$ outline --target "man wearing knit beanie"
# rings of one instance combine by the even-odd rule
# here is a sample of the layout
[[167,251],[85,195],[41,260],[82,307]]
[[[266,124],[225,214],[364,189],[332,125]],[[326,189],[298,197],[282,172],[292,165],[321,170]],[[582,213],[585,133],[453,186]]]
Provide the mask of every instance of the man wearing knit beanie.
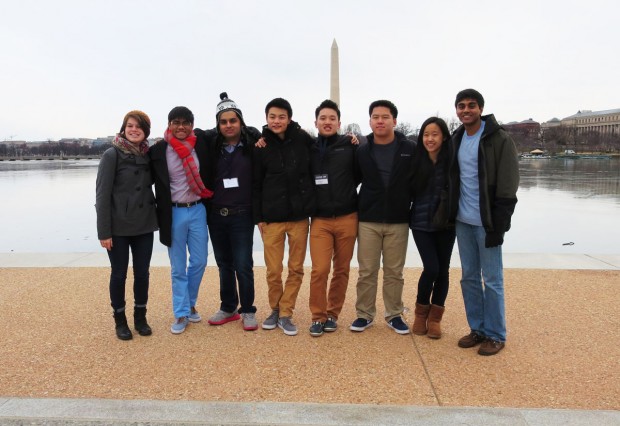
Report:
[[240,109],[234,101],[228,98],[228,95],[225,91],[220,94],[220,99],[221,99],[216,108],[216,128],[219,130],[219,125],[218,127],[220,115],[224,112],[229,111],[233,111],[241,121],[242,125],[245,125],[242,113]]
[[207,163],[208,175],[206,185],[214,190],[214,195],[208,205],[208,226],[220,277],[220,308],[207,322],[215,326],[242,319],[243,329],[247,331],[255,330],[259,327],[255,318],[253,260],[252,256],[254,225],[252,211],[252,149],[260,135],[257,129],[245,126],[242,113],[236,103],[224,91],[216,108],[216,132],[196,129],[197,141],[204,141],[208,149]]

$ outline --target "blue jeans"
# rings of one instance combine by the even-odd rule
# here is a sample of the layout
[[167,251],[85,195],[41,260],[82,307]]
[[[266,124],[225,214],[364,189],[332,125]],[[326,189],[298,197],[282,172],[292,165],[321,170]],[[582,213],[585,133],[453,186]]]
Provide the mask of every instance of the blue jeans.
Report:
[[[171,266],[172,292],[172,304],[175,318],[190,316],[191,307],[195,306],[201,282],[207,262],[208,248],[208,232],[205,206],[201,203],[191,207],[172,207],[172,243],[168,250]],[[189,251],[189,265],[186,259]]]
[[152,254],[153,244],[153,232],[135,236],[112,236],[112,249],[107,252],[111,266],[111,271],[109,287],[111,305],[115,312],[122,312],[125,308],[125,290],[129,259],[129,251],[131,247],[134,280],[133,289],[135,306],[140,307],[146,307],[148,300],[149,278],[149,268]]
[[209,214],[209,229],[215,257],[219,271],[220,281],[220,296],[221,302],[220,309],[226,312],[233,313],[241,304],[240,313],[256,313],[256,308],[254,304],[255,293],[254,286],[253,261],[252,253],[253,247],[254,224],[251,209],[246,212],[229,216],[222,216],[216,213]]
[[485,239],[486,233],[483,227],[471,225],[456,221],[456,233],[462,267],[462,273],[461,286],[468,323],[472,331],[482,335],[502,342],[506,342],[506,329],[504,295],[502,253],[500,246],[485,249]]

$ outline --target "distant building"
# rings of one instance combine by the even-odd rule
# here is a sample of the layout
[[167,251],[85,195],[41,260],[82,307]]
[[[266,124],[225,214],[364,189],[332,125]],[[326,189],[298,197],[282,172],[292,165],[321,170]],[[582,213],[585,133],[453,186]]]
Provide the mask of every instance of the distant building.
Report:
[[598,132],[605,135],[620,135],[620,109],[614,109],[610,110],[596,111],[586,110],[578,111],[577,113],[561,120],[561,126],[574,127],[577,129],[577,134],[580,134],[592,132]]
[[551,128],[557,127],[561,125],[562,124],[560,120],[559,119],[554,117],[555,118],[553,118],[546,122],[541,123],[541,129],[543,132]]
[[529,138],[534,139],[539,138],[541,130],[541,124],[535,121],[530,118],[526,120],[519,122],[513,122],[502,124],[503,127],[509,132],[515,134],[520,134]]
[[99,137],[93,140],[92,141],[92,146],[95,147],[112,143],[114,139],[114,136],[108,136],[106,137]]
[[91,145],[93,140],[92,139],[82,138],[63,138],[58,141],[58,143],[69,144],[76,144],[76,143],[80,146],[87,146]]

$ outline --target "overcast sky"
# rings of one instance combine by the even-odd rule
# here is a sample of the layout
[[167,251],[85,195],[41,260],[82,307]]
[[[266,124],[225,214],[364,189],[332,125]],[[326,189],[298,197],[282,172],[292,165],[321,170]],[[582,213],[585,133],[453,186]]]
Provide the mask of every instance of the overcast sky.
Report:
[[418,127],[428,116],[454,117],[454,94],[467,87],[477,88],[486,98],[485,113],[494,113],[501,122],[519,121],[530,118],[540,122],[568,116],[582,109],[597,110],[620,108],[620,23],[620,3],[611,0],[563,1],[413,1],[317,0],[311,1],[107,0],[0,1],[0,76],[0,140],[39,140],[112,135],[118,131],[126,111],[140,108],[152,117],[152,136],[162,136],[170,108],[183,104],[194,111],[197,127],[210,128],[215,125],[215,107],[223,90],[242,108],[247,124],[259,127],[265,123],[264,105],[274,97],[284,97],[292,103],[294,119],[305,128],[313,128],[314,108],[329,95],[330,50],[334,37],[339,44],[342,124],[357,123],[368,133],[368,104],[375,99],[389,99],[399,107],[399,119]]

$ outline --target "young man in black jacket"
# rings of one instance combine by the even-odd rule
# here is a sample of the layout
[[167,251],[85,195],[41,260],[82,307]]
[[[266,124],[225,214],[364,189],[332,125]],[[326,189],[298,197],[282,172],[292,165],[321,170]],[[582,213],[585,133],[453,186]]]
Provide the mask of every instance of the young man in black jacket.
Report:
[[[311,335],[317,337],[326,332],[334,332],[337,327],[337,320],[343,306],[348,285],[350,265],[356,239],[358,223],[357,214],[357,190],[358,180],[355,170],[355,152],[358,146],[351,143],[351,136],[337,134],[340,127],[340,111],[337,104],[330,100],[325,100],[315,110],[315,122],[319,135],[311,150],[311,165],[316,187],[317,203],[316,213],[312,218],[310,229],[310,251],[312,262],[309,305],[312,315]],[[333,258],[333,272],[328,291],[327,284],[332,262]]]
[[506,335],[502,250],[504,235],[510,228],[512,215],[516,206],[519,181],[518,153],[512,139],[497,122],[493,115],[482,116],[485,98],[475,89],[465,89],[457,94],[455,102],[456,114],[463,124],[453,133],[454,153],[452,161],[450,185],[450,218],[456,221],[456,232],[462,268],[461,288],[468,322],[471,332],[458,341],[458,347],[470,348],[481,344],[477,354],[486,356],[495,355],[505,347]]
[[[299,124],[291,120],[292,116],[292,109],[289,102],[281,98],[276,98],[269,102],[265,109],[267,124],[263,128],[263,136],[267,145],[263,148],[254,147],[253,180],[253,205],[254,221],[258,226],[263,240],[267,277],[269,301],[272,313],[261,325],[265,329],[281,328],[286,335],[297,335],[297,328],[292,321],[292,315],[304,273],[303,268],[306,252],[309,222],[309,218],[315,211],[315,196],[314,185],[310,171],[310,147],[313,142],[312,137],[300,128]],[[288,256],[288,275],[283,288],[282,281],[284,246],[285,238],[288,238],[289,251]]]
[[358,234],[358,253],[359,273],[356,304],[357,318],[350,326],[351,331],[361,332],[372,325],[376,312],[376,299],[380,262],[383,257],[383,296],[385,307],[385,318],[389,326],[399,334],[409,334],[409,328],[402,318],[403,306],[402,295],[404,283],[403,273],[408,241],[408,228],[411,193],[410,189],[413,170],[414,144],[402,134],[393,130],[396,125],[398,110],[392,102],[385,100],[379,100],[372,103],[369,108],[371,133],[367,138],[367,142],[358,148],[356,165],[361,177],[358,208],[359,221]]
[[250,331],[259,328],[255,317],[256,309],[254,303],[255,293],[253,267],[253,247],[254,225],[252,210],[252,167],[253,147],[260,134],[257,129],[246,126],[240,108],[225,92],[220,94],[221,99],[216,108],[216,129],[209,131],[195,130],[198,140],[204,140],[207,147],[207,187],[212,188],[214,193],[208,204],[208,224],[215,257],[218,266],[220,279],[220,308],[207,322],[212,325],[221,325],[241,318],[244,331]]

